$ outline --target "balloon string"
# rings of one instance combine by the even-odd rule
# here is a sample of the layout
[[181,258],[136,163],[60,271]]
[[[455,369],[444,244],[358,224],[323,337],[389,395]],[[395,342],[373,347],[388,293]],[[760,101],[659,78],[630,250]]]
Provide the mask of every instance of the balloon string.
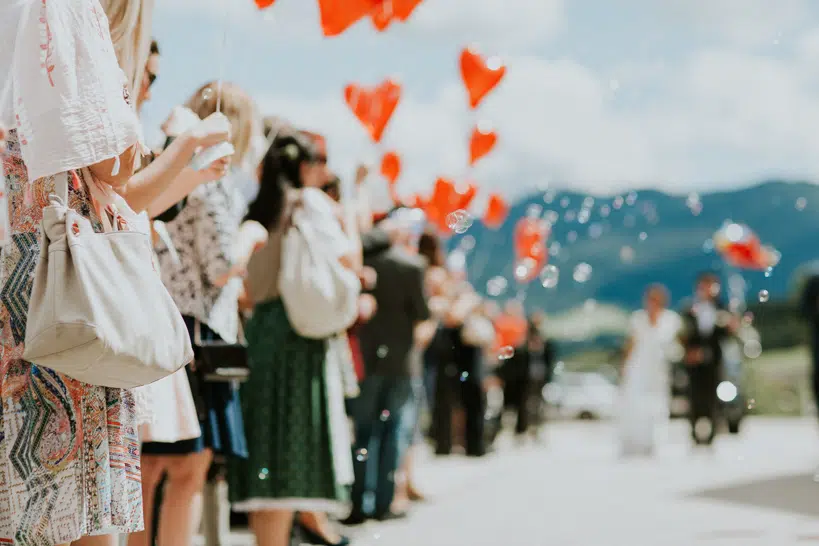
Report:
[[225,2],[226,9],[225,16],[225,25],[223,29],[219,65],[219,76],[217,82],[217,90],[216,111],[221,112],[222,97],[223,81],[226,69],[227,50],[231,11],[230,8],[230,2]]

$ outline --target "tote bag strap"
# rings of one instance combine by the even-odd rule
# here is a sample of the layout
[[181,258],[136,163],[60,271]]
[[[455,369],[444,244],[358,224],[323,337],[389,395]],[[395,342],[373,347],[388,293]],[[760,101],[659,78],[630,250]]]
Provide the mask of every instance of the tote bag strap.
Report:
[[[55,185],[54,194],[68,210],[71,208],[69,204],[69,178],[78,177],[80,183],[85,185],[92,197],[99,202],[97,195],[100,193],[98,189],[94,187],[94,183],[93,176],[87,168],[63,173],[55,177]],[[102,223],[104,232],[113,232],[114,230],[111,221],[103,206],[103,210],[98,210],[98,215]],[[87,182],[91,179],[91,183]]]

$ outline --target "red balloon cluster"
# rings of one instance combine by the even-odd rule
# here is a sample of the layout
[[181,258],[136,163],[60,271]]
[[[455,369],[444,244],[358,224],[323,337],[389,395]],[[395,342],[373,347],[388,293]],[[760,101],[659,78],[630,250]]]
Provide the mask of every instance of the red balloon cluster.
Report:
[[516,259],[515,266],[515,277],[519,282],[528,283],[535,279],[539,273],[548,262],[548,254],[546,246],[550,232],[549,223],[540,218],[524,217],[517,222],[514,233],[514,247]]
[[385,130],[395,111],[400,101],[402,89],[400,84],[388,78],[374,88],[368,88],[355,83],[347,85],[344,90],[345,100],[351,110],[374,142],[380,142]]
[[[338,36],[362,19],[369,16],[376,29],[380,32],[386,30],[393,21],[405,22],[411,15],[422,0],[318,0],[321,24],[324,35],[328,37]],[[272,4],[274,0],[255,0],[257,4],[264,3]]]

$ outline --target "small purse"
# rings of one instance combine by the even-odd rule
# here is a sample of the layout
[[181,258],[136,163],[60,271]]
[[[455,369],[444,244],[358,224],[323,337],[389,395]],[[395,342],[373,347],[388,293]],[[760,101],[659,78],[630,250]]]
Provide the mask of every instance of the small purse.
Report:
[[248,379],[250,372],[248,361],[247,344],[242,320],[239,316],[239,334],[237,343],[230,343],[222,340],[214,341],[202,341],[201,322],[196,320],[194,326],[195,371],[207,382],[243,382]]

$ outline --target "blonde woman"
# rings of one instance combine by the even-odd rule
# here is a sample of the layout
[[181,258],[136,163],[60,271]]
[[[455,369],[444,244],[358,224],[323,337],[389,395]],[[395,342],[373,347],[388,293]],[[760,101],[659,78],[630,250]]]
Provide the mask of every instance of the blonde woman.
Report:
[[[188,325],[192,340],[195,344],[195,330],[199,329],[202,341],[236,340],[238,332],[238,310],[237,295],[226,299],[219,297],[234,274],[233,247],[240,220],[236,196],[229,173],[225,178],[198,186],[188,197],[186,205],[166,227],[173,249],[161,241],[156,247],[163,279]],[[202,433],[200,437],[176,442],[145,442],[142,448],[143,488],[147,532],[133,535],[129,541],[130,546],[149,545],[156,490],[162,478],[166,478],[157,527],[157,545],[168,546],[191,544],[202,512],[202,492],[214,457],[247,456],[241,412],[236,387],[228,383],[208,383],[193,370],[188,370],[188,377],[197,405]],[[216,86],[214,82],[205,85],[194,93],[185,106],[202,119],[214,114],[218,101],[231,124],[235,163],[241,164],[249,151],[254,128],[255,107],[249,96],[237,86],[227,83],[221,85],[221,98],[217,97]]]
[[[75,0],[43,3],[28,0],[0,3],[0,73],[8,76],[0,87],[0,126],[11,127],[2,159],[10,227],[10,243],[3,253],[0,313],[2,356],[0,368],[0,507],[0,543],[97,546],[114,546],[117,533],[130,533],[142,529],[142,509],[139,471],[136,404],[130,391],[88,385],[22,360],[29,292],[38,256],[38,227],[45,207],[58,182],[69,185],[68,205],[101,230],[100,216],[86,189],[90,176],[124,194],[133,208],[140,211],[168,187],[198,148],[215,145],[227,138],[227,131],[189,133],[164,161],[138,177],[132,174],[140,154],[139,125],[131,99],[134,80],[123,75],[115,54],[104,10],[97,0]],[[121,0],[134,10],[136,24],[115,29],[130,37],[148,18],[140,0]],[[123,43],[122,57],[141,58],[148,54]]]

